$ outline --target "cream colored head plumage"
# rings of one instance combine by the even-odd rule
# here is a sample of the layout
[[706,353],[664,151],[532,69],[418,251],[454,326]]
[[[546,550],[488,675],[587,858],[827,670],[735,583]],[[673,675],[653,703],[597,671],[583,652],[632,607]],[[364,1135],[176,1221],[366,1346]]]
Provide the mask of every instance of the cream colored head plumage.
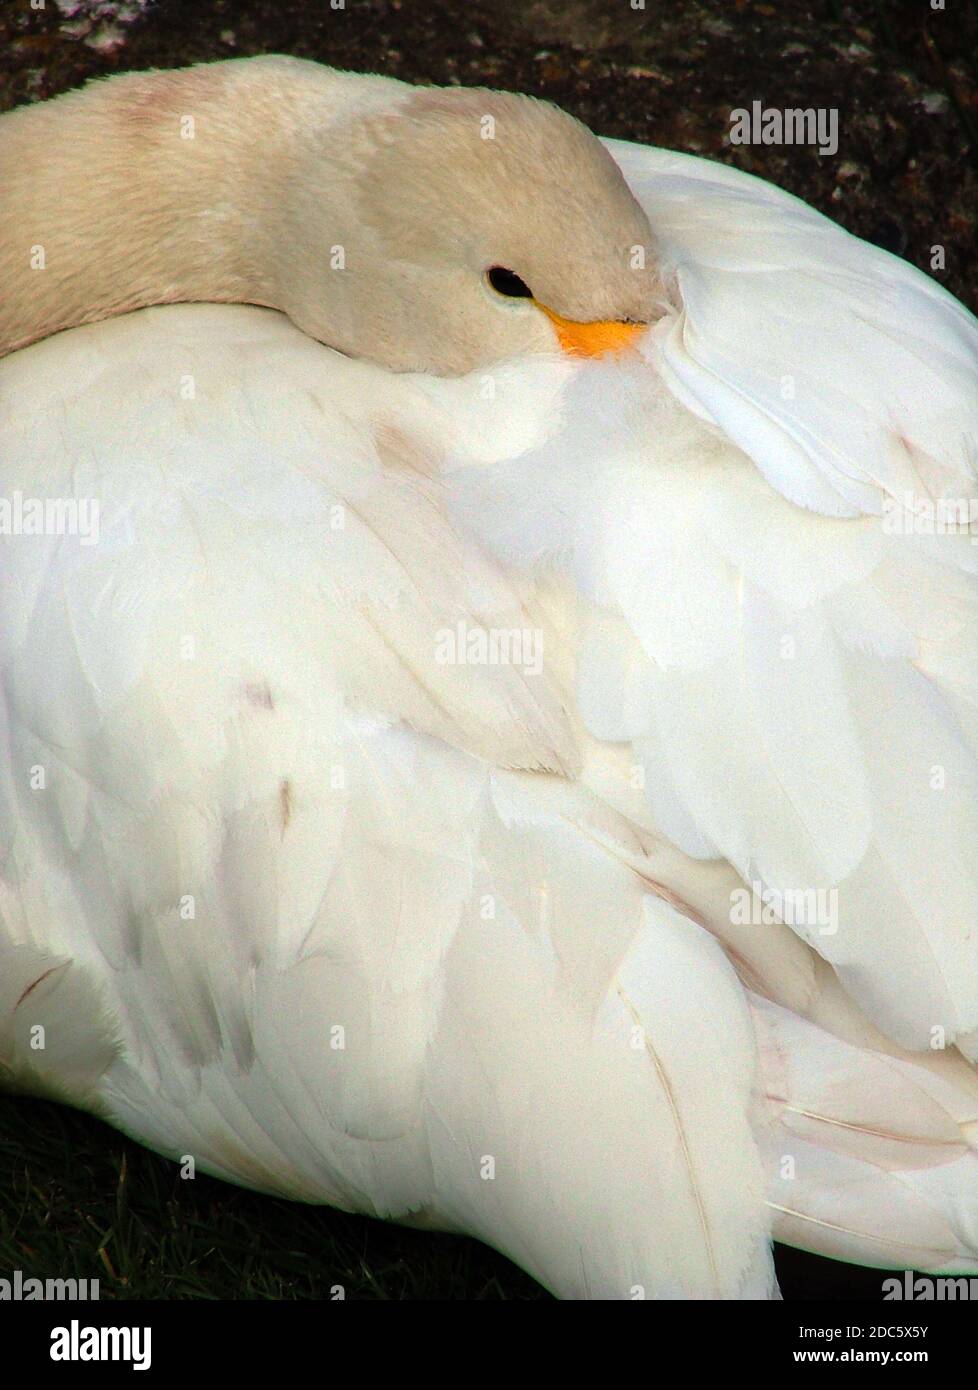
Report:
[[[414,89],[388,79],[338,73],[304,61],[277,57],[234,61],[175,71],[125,75],[0,119],[0,273],[11,291],[0,311],[0,353],[75,324],[153,303],[200,300],[260,303],[283,310],[307,333],[332,347],[398,370],[460,373],[519,353],[563,350],[594,353],[624,346],[658,313],[661,297],[650,226],[609,154],[587,129],[561,110],[531,98],[477,89]],[[37,245],[45,252],[42,272],[29,259]]]

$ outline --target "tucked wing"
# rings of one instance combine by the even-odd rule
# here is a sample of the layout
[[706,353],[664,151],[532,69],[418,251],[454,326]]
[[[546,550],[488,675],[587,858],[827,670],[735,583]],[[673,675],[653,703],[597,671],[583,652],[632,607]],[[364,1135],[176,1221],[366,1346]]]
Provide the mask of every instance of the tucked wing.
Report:
[[852,236],[786,192],[736,170],[685,155],[610,140],[607,144],[646,211],[660,243],[668,277],[674,275],[682,309],[659,328],[655,361],[675,395],[703,418],[715,423],[750,456],[777,490],[800,505],[837,516],[880,512],[883,497],[974,497],[978,451],[978,323],[941,287],[907,263]]
[[610,142],[659,237],[678,302],[644,342],[645,368],[586,363],[561,390],[559,430],[520,456],[475,469],[460,461],[456,479],[458,513],[502,556],[528,570],[568,573],[582,602],[577,618],[579,705],[596,738],[632,745],[657,825],[691,856],[727,858],[761,900],[752,909],[762,930],[765,901],[839,970],[849,989],[891,1037],[914,1049],[960,1041],[973,1051],[978,1009],[978,537],[967,516],[978,516],[978,330],[970,315],[924,275],[848,235],[782,192],[718,165]]
[[923,1268],[943,1274],[978,1271],[978,1084],[973,1071],[950,1062],[945,1070],[926,1068],[909,1055],[893,1056],[847,1043],[780,1007],[752,996],[759,1045],[761,1086],[758,1128],[776,1239],[821,1254],[884,1268]]

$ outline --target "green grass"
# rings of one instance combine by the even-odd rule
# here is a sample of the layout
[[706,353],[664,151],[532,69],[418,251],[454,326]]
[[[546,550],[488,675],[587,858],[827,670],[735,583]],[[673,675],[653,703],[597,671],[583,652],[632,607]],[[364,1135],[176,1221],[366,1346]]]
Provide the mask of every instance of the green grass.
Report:
[[0,1095],[0,1278],[20,1268],[25,1278],[99,1278],[102,1299],[330,1299],[333,1285],[342,1285],[347,1298],[378,1300],[451,1299],[528,1299],[547,1297],[539,1287],[502,1256],[472,1240],[422,1233],[321,1208],[261,1196],[201,1175],[190,1181],[180,1180],[176,1165],[138,1146],[95,1119],[47,1102]]

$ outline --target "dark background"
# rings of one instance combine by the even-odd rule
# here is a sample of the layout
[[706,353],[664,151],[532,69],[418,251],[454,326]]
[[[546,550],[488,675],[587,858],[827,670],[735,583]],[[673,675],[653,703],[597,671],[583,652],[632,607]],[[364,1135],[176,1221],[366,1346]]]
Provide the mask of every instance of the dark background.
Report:
[[[26,0],[0,0],[0,109],[53,96],[91,77],[124,70],[278,51],[418,82],[481,84],[527,91],[565,106],[599,132],[671,147],[738,165],[802,196],[848,228],[928,270],[931,245],[946,247],[947,269],[936,277],[973,308],[978,302],[978,0],[947,0],[947,10],[932,10],[930,0],[776,0],[646,1],[643,10],[624,0],[353,0],[334,11],[327,0],[49,0],[37,11]],[[174,1167],[88,1118],[44,1103],[0,1098],[0,1274],[101,1278],[103,1297],[328,1298],[331,1284],[343,1283],[349,1298],[536,1298],[543,1292],[500,1256],[470,1241],[420,1234],[325,1210],[274,1201],[203,1178],[181,1183]],[[806,148],[728,145],[730,111],[757,99],[767,106],[839,108],[840,149],[832,158]],[[779,1249],[779,1272],[785,1299],[879,1298],[882,1275]]]

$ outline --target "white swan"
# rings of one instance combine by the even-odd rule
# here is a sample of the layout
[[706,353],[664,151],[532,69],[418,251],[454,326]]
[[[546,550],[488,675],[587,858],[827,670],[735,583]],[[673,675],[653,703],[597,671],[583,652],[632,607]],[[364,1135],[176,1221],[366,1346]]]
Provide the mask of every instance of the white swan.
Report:
[[[429,92],[274,57],[116,79],[0,119],[0,432],[4,542],[0,621],[4,771],[0,784],[0,1067],[7,1083],[89,1107],[154,1148],[256,1188],[484,1237],[563,1297],[776,1297],[769,1237],[871,1265],[978,1270],[978,1083],[972,1063],[978,1019],[975,919],[976,553],[968,534],[907,534],[908,500],[973,497],[978,331],[965,311],[913,269],[855,240],[774,188],[698,159],[608,142],[633,191],[583,128],[541,103],[482,92]],[[181,299],[244,300],[286,310],[182,303],[57,332],[125,309]]]

